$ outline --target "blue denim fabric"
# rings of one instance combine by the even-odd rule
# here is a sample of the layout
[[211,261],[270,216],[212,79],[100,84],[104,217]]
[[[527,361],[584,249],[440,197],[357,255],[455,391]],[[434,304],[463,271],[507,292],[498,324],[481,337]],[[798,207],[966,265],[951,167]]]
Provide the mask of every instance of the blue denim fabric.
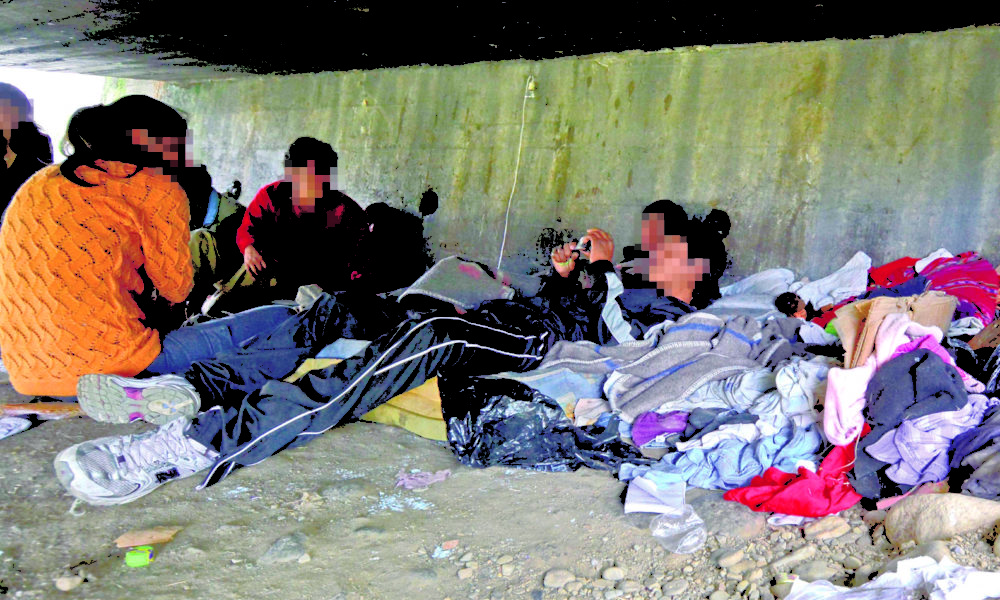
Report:
[[796,473],[799,461],[815,461],[823,441],[816,424],[802,428],[789,424],[773,436],[761,438],[749,444],[738,440],[725,440],[711,449],[696,448],[688,451],[667,454],[659,460],[675,467],[681,471],[689,486],[707,489],[730,489],[748,485],[753,477],[760,475],[771,466],[787,472]]
[[149,374],[184,373],[195,361],[211,359],[222,353],[231,352],[243,346],[257,336],[267,333],[294,314],[294,310],[284,306],[262,306],[226,317],[184,328],[168,333],[163,342],[161,353],[146,370]]

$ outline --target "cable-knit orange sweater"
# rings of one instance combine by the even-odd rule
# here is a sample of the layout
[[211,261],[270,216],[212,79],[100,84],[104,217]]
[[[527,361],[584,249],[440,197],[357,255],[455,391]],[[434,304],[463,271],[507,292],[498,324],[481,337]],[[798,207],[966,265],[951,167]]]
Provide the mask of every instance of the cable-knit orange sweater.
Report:
[[14,389],[25,395],[74,396],[78,376],[91,372],[134,376],[151,364],[161,350],[158,333],[139,323],[143,315],[129,292],[141,293],[143,285],[137,270],[142,265],[161,296],[173,302],[183,301],[193,286],[193,270],[188,243],[189,205],[181,188],[168,177],[144,169],[130,178],[136,167],[123,163],[98,161],[101,170],[80,166],[76,175],[96,187],[78,186],[62,176],[57,165],[37,171],[16,193],[0,225],[0,351]]

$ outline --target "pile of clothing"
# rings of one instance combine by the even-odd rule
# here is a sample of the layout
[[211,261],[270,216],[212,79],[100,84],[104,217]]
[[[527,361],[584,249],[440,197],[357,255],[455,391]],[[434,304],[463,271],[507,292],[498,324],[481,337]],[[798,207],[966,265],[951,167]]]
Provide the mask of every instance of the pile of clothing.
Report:
[[[625,510],[675,513],[683,503],[685,485],[727,491],[725,497],[757,510],[808,518],[835,513],[868,498],[873,503],[908,493],[921,486],[950,480],[952,490],[1000,500],[1000,402],[983,381],[996,385],[999,357],[969,342],[996,318],[999,276],[990,263],[973,251],[954,256],[942,250],[922,259],[904,258],[874,268],[868,255],[857,253],[843,268],[818,281],[797,281],[787,268],[763,271],[722,289],[723,297],[707,309],[660,324],[638,341],[606,346],[585,342],[559,342],[535,371],[479,377],[443,377],[439,388],[450,443],[461,462],[476,466],[502,464],[549,470],[568,470],[585,466],[610,470],[631,483]],[[780,315],[773,306],[776,295],[791,291],[815,306],[829,307],[813,322]]]

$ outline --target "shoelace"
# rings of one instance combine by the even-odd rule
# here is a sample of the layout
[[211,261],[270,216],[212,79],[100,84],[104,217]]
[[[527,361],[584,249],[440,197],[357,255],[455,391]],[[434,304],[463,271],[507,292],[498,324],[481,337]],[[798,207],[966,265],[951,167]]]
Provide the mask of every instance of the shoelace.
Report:
[[132,435],[116,439],[107,446],[110,451],[114,456],[121,456],[125,461],[116,461],[116,472],[117,478],[124,479],[126,475],[136,470],[151,466],[159,462],[176,462],[180,457],[188,455],[194,452],[183,435],[176,436],[166,429],[161,429],[152,435],[143,439],[137,439]]

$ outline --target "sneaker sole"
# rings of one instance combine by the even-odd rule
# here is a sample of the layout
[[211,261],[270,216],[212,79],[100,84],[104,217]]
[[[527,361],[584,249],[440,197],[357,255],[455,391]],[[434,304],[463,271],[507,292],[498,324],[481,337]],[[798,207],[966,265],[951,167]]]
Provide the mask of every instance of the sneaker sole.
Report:
[[[83,412],[97,421],[115,423],[126,423],[136,420],[143,420],[150,423],[161,425],[182,417],[193,417],[199,408],[189,392],[166,385],[153,385],[149,387],[138,387],[131,385],[135,380],[113,375],[82,375],[78,382],[78,400]],[[130,396],[130,390],[141,390],[142,399],[135,399]]]

